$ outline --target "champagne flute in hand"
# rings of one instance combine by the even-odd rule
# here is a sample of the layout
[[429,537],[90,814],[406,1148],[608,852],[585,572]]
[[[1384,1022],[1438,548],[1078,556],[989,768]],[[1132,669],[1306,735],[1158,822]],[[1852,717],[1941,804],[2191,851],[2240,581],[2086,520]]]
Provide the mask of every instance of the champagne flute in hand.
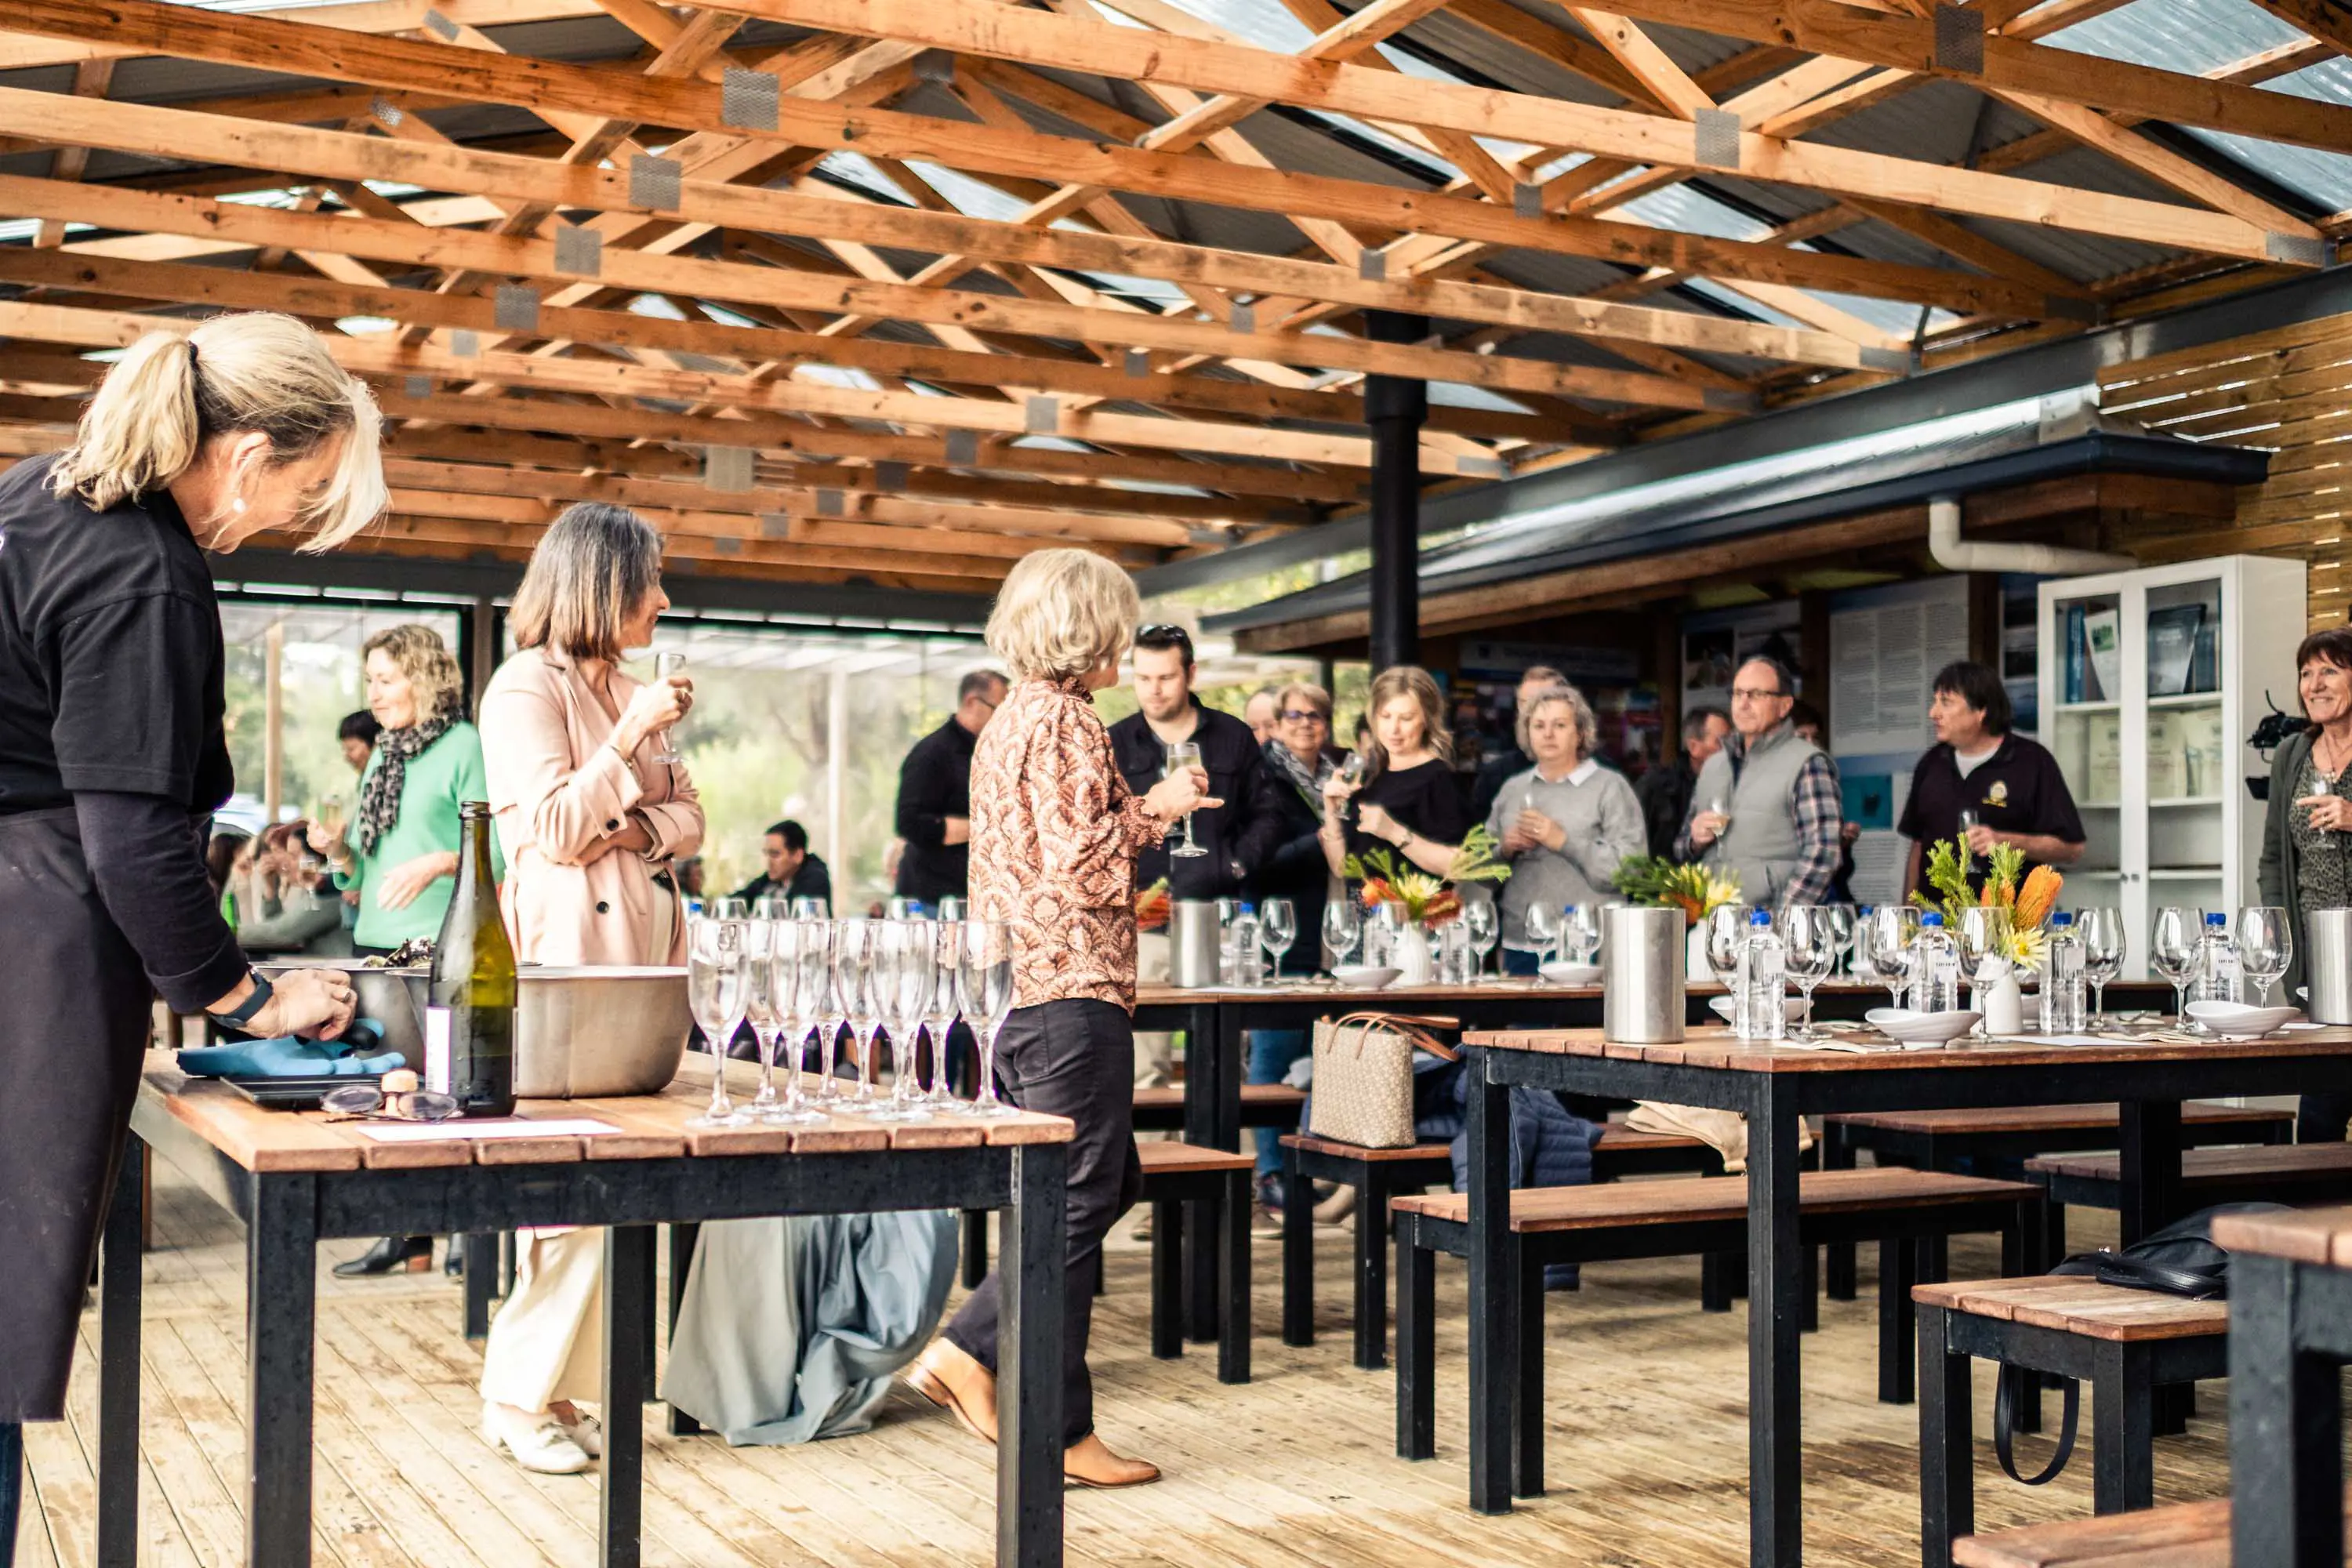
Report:
[[[1170,743],[1167,748],[1162,778],[1173,777],[1187,770],[1202,766],[1202,752],[1197,742],[1187,741]],[[1205,855],[1207,851],[1197,845],[1194,839],[1192,813],[1185,815],[1183,842],[1169,853],[1174,858],[1193,858]]]
[[[685,653],[672,650],[656,653],[655,659],[655,677],[656,681],[667,681],[669,678],[681,672],[688,666]],[[664,730],[661,751],[656,752],[655,760],[666,763],[676,763],[682,760],[675,746],[672,730]]]

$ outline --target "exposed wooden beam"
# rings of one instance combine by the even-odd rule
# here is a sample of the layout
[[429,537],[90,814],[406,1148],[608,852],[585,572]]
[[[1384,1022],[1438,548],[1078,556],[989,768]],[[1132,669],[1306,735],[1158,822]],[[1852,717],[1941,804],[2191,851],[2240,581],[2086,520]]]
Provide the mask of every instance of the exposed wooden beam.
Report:
[[[114,69],[114,61],[107,58],[81,61],[75,67],[72,89],[74,96],[100,100],[106,97]],[[53,156],[48,174],[51,179],[67,184],[80,180],[86,169],[90,151],[87,144],[72,142],[59,147]],[[63,219],[42,219],[37,227],[34,242],[37,247],[53,247],[62,243],[67,227]]]

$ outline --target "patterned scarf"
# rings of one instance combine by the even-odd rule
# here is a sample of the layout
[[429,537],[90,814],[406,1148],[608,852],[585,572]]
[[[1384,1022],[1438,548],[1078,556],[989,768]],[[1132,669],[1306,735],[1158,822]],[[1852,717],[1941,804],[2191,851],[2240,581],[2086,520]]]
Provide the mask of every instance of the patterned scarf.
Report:
[[404,728],[382,731],[375,743],[376,763],[364,780],[357,811],[354,841],[360,856],[370,856],[398,820],[407,761],[422,753],[453,726],[458,715],[446,710],[421,722]]
[[1323,788],[1336,771],[1337,765],[1328,750],[1319,752],[1313,768],[1301,762],[1291,749],[1276,739],[1265,742],[1263,750],[1268,765],[1278,770],[1299,793],[1318,817],[1323,811]]

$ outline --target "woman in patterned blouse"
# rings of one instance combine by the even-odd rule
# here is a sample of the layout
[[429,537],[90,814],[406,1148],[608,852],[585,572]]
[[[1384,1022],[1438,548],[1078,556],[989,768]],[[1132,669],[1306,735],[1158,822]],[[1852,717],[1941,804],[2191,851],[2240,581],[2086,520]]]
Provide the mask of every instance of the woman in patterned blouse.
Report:
[[[976,918],[1007,922],[1014,943],[1014,1000],[996,1047],[996,1070],[1014,1104],[1075,1121],[1067,1168],[1065,1470],[1069,1481],[1098,1488],[1154,1481],[1157,1468],[1114,1454],[1093,1431],[1092,1389],[1086,1361],[1097,1258],[1108,1229],[1139,1198],[1142,1176],[1131,1131],[1136,961],[1134,859],[1191,810],[1219,805],[1198,766],[1162,781],[1139,798],[1126,787],[1091,693],[1114,683],[1141,605],[1125,573],[1092,552],[1057,548],[1025,556],[1006,577],[987,626],[987,642],[1012,670],[1015,683],[975,745],[971,771],[971,899]],[[908,1374],[909,1384],[988,1442],[995,1439],[998,1279],[992,1272]]]

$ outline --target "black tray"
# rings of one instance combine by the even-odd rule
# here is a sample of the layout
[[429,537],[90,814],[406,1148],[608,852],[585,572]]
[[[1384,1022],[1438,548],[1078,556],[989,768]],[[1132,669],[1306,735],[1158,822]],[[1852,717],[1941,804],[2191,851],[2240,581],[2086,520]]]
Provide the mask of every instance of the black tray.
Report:
[[381,1087],[381,1075],[349,1075],[300,1077],[224,1076],[220,1080],[263,1109],[289,1110],[316,1110],[321,1109],[321,1096],[333,1088],[360,1085]]

